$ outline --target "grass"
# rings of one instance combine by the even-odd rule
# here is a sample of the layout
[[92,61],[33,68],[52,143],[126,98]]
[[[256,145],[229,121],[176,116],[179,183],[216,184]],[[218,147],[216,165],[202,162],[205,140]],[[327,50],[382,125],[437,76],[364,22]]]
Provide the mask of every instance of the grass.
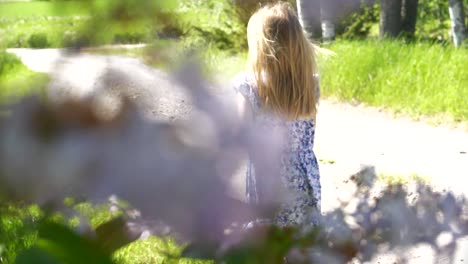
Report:
[[0,44],[6,47],[13,48],[27,47],[36,48],[62,47],[76,38],[76,34],[83,25],[89,12],[85,7],[86,2],[80,1],[59,1],[55,2],[45,1],[34,1],[30,2],[0,2]]
[[[336,98],[342,101],[351,102],[359,102],[372,106],[383,107],[394,113],[410,116],[416,119],[430,116],[430,121],[443,122],[468,122],[468,104],[466,100],[468,96],[468,68],[465,63],[468,59],[468,49],[464,48],[457,49],[452,47],[426,43],[411,43],[407,44],[396,41],[383,41],[338,41],[327,48],[336,52],[336,56],[319,58],[321,80],[321,91],[324,98]],[[201,58],[207,72],[215,76],[215,80],[225,82],[244,69],[247,56],[246,51],[237,54],[208,47],[202,53]],[[111,53],[142,58],[148,61],[148,54],[142,48],[135,50],[115,50]],[[157,57],[152,65],[159,68],[165,68],[164,61]],[[164,59],[168,62],[181,54],[180,50],[169,57]],[[178,46],[176,42],[170,42],[165,45]],[[154,58],[155,53],[149,53],[149,56]],[[103,51],[96,51],[105,54],[109,52]]]
[[468,49],[456,49],[450,46],[433,45],[426,43],[415,43],[405,44],[395,41],[339,41],[328,48],[337,53],[337,56],[321,61],[320,66],[322,94],[326,97],[334,97],[344,101],[357,101],[373,106],[383,106],[395,112],[416,117],[441,115],[455,121],[468,121],[468,106],[466,99],[468,95],[468,68],[465,63],[468,59]]
[[378,180],[388,185],[399,185],[399,184],[403,185],[407,184],[411,182],[415,182],[428,184],[430,183],[430,179],[426,177],[416,174],[412,174],[405,176],[401,175],[389,174],[379,173],[377,177]]
[[125,47],[96,47],[86,48],[82,50],[85,52],[91,54],[96,54],[100,55],[113,56],[113,55],[130,57],[138,58],[142,58],[146,56],[146,49],[145,45],[140,47],[129,48]]
[[209,72],[216,76],[214,80],[225,83],[227,79],[228,80],[232,79],[235,75],[244,70],[247,58],[247,53],[241,53],[236,55],[228,52],[217,52],[212,50],[208,50],[202,58],[204,59],[205,66]]
[[0,41],[5,47],[14,48],[55,48],[65,46],[78,38],[78,33],[86,21],[86,18],[80,17],[57,17],[39,16],[37,17],[28,17],[20,19],[11,18],[5,19],[0,19]]
[[[360,102],[372,106],[383,107],[396,114],[411,116],[416,119],[430,116],[430,121],[445,122],[468,122],[468,69],[465,64],[468,59],[468,49],[464,48],[458,49],[452,47],[426,43],[413,43],[407,44],[396,41],[373,41],[338,41],[328,48],[338,54],[333,57],[323,57],[319,59],[321,79],[321,91],[324,98],[336,98],[342,101],[351,102]],[[202,58],[208,71],[219,77],[218,80],[228,80],[244,69],[247,55],[244,51],[236,55],[208,48]]]
[[163,239],[152,236],[144,240],[138,240],[116,251],[113,256],[118,263],[139,264],[168,264],[172,263],[177,264],[212,264],[214,261],[207,261],[186,259],[177,257],[180,253],[181,249],[175,242],[169,239]]
[[72,46],[77,43],[86,45],[91,43],[102,44],[114,43],[118,44],[139,43],[145,42],[154,37],[153,26],[150,21],[140,21],[129,23],[122,25],[114,23],[109,23],[105,25],[100,25],[99,34],[96,36],[93,31],[97,25],[90,26],[87,22],[90,22],[92,7],[85,4],[99,5],[101,1],[97,0],[95,1],[44,1],[22,2],[0,2],[0,46],[11,48],[56,48]]
[[21,249],[31,247],[37,239],[37,229],[35,228],[34,221],[39,218],[42,214],[41,210],[37,206],[31,205],[7,205],[2,201],[0,208],[0,263],[8,263],[13,260]]
[[51,16],[73,16],[88,15],[88,11],[85,5],[86,1],[33,1],[31,2],[0,2],[0,18],[26,18],[30,17]]
[[[152,67],[169,71],[177,67],[182,63],[187,62],[187,54],[191,54],[183,41],[169,40],[159,40],[151,44],[134,48],[120,47],[115,48],[101,47],[84,49],[84,52],[93,54],[106,55],[114,55],[131,57],[140,59]],[[206,49],[198,51],[198,58],[202,64],[205,75],[210,80],[224,83],[232,78],[245,68],[245,64],[247,57],[247,53],[243,52],[235,54],[230,51],[222,51],[208,46]]]
[[[196,45],[205,46],[209,43],[221,49],[238,50],[246,46],[246,41],[242,38],[245,34],[245,27],[237,18],[231,2],[227,0],[195,1],[188,0],[178,1],[161,0],[155,1],[145,1],[154,3],[131,3],[127,1],[98,0],[84,1],[73,0],[69,1],[0,2],[0,42],[4,42],[7,47],[23,47],[42,48],[70,46],[77,42],[83,46],[89,45],[141,43],[153,40],[162,36],[174,38],[184,37],[192,46]],[[175,8],[171,16],[164,13]]]
[[[146,45],[140,45],[128,47],[123,46],[111,47],[107,46],[93,47],[83,49],[83,52],[91,54],[103,55],[110,56],[122,56],[136,58],[143,60],[146,64],[151,66],[155,68],[164,69],[168,69],[169,61],[174,61],[176,57],[180,56],[180,52],[178,50],[178,43],[174,41],[158,41],[154,43]],[[161,52],[162,49],[165,52]]]
[[[335,98],[347,102],[360,102],[372,106],[385,108],[396,114],[406,115],[417,119],[427,117],[431,120],[439,123],[462,122],[468,122],[468,69],[465,64],[468,59],[468,49],[464,48],[458,49],[452,47],[426,43],[413,43],[407,44],[396,41],[374,41],[338,41],[328,48],[337,53],[335,57],[319,58],[321,81],[321,91],[324,98]],[[208,49],[203,58],[207,68],[222,80],[228,80],[243,69],[246,61],[246,53],[242,52],[235,56],[227,52],[217,51],[213,49]]]
[[144,22],[133,24],[128,26],[114,25],[107,25],[103,32],[97,36],[93,36],[88,27],[89,17],[79,16],[62,17],[50,16],[42,16],[38,17],[30,17],[19,19],[0,19],[0,44],[6,47],[13,48],[58,48],[71,46],[77,43],[88,44],[92,43],[101,44],[106,44],[110,43],[117,44],[130,44],[146,42],[147,40],[152,38],[151,26]]
[[15,55],[0,51],[0,103],[9,102],[27,94],[41,92],[48,80],[48,76],[45,74],[33,72],[23,65],[19,59]]
[[[2,203],[0,205],[0,263],[13,263],[17,255],[23,250],[36,245],[42,242],[38,238],[38,220],[44,216],[44,212],[36,205]],[[148,238],[135,241],[119,249],[113,253],[112,257],[116,263],[129,264],[139,263],[144,264],[166,264],[170,263],[187,264],[209,264],[213,261],[200,261],[181,258],[179,256],[183,247],[170,238],[160,238],[153,236],[149,236]],[[110,220],[120,212],[110,213],[108,204],[92,204],[88,202],[73,203],[64,202],[83,219],[88,219],[91,226],[95,228],[101,224]],[[72,228],[78,227],[81,218],[75,217],[68,218],[59,213],[55,213],[48,218],[55,222],[62,223]]]

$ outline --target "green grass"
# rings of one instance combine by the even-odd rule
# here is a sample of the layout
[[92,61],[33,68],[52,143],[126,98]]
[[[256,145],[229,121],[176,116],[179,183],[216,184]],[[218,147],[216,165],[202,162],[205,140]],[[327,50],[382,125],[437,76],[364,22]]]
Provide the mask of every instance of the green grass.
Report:
[[31,2],[0,2],[0,18],[25,18],[29,17],[52,16],[70,16],[89,15],[88,11],[85,5],[86,1],[33,1]]
[[[95,1],[69,1],[45,2],[41,1],[27,2],[0,2],[0,46],[12,48],[59,48],[73,45],[78,42],[85,45],[92,43],[98,44],[121,43],[140,43],[152,38],[154,34],[151,22],[145,20],[122,24],[114,23],[108,23],[100,26],[98,35],[93,35],[96,25],[90,26],[91,10],[95,10],[101,1],[97,0]],[[86,2],[90,6],[85,6]]]
[[41,92],[48,80],[48,76],[45,74],[33,72],[23,65],[19,59],[15,55],[0,51],[0,103],[9,102],[27,94]]
[[[359,102],[372,106],[383,107],[394,113],[410,116],[414,118],[427,118],[438,123],[443,122],[468,122],[468,104],[466,100],[468,96],[468,68],[465,63],[468,59],[468,49],[464,48],[457,49],[452,47],[426,43],[413,43],[407,44],[395,41],[373,41],[338,41],[327,48],[337,53],[336,55],[319,58],[322,94],[324,98],[335,98],[347,102]],[[242,51],[237,54],[208,47],[200,54],[207,73],[213,74],[215,80],[225,82],[233,77],[237,73],[244,70],[247,56],[246,52]],[[150,61],[147,54],[141,49],[132,50],[127,49],[108,51],[98,51],[96,53],[132,56],[142,58],[146,61]],[[171,54],[172,58],[156,58],[156,63],[151,63],[154,67],[163,68],[167,67],[161,62],[173,60],[182,54],[180,50]],[[172,42],[165,44],[176,47],[178,43]],[[154,59],[155,53],[149,53]]]
[[[85,18],[77,17],[29,17],[22,19],[0,19],[0,43],[9,48],[44,48],[61,47],[65,46],[67,42],[71,42],[77,38],[77,33],[84,24],[86,20]],[[46,39],[43,43],[34,40],[35,36],[41,36]]]
[[167,61],[171,60],[174,61],[177,56],[180,56],[180,52],[178,52],[178,43],[174,41],[158,41],[152,44],[135,47],[110,47],[106,46],[98,47],[92,47],[83,49],[83,52],[91,54],[103,55],[110,56],[122,56],[136,58],[140,59],[147,64],[155,68],[163,69],[167,70],[169,62]]
[[138,240],[116,251],[113,256],[118,263],[127,264],[193,264],[212,264],[214,261],[207,261],[187,259],[178,257],[181,252],[181,247],[172,240],[170,239],[163,239],[151,236],[144,240]]
[[0,263],[8,263],[13,260],[21,249],[27,248],[33,245],[37,239],[37,230],[35,227],[34,223],[42,214],[41,210],[36,205],[6,205],[3,200],[0,209]]
[[125,26],[110,24],[106,26],[102,33],[94,37],[87,24],[90,18],[81,16],[63,17],[42,16],[40,17],[29,17],[21,19],[0,19],[0,45],[11,48],[57,48],[66,47],[78,42],[85,44],[93,43],[100,44],[107,44],[111,43],[118,44],[129,44],[147,42],[147,40],[152,38],[151,26],[143,22]]
[[[150,66],[168,71],[178,67],[182,63],[186,63],[188,50],[183,41],[169,40],[159,40],[144,47],[128,48],[123,47],[113,48],[103,47],[84,49],[84,52],[93,54],[106,55],[114,55],[138,58]],[[198,58],[202,64],[204,72],[208,79],[225,83],[226,81],[231,79],[241,71],[245,69],[245,64],[247,57],[247,52],[242,52],[235,54],[229,51],[223,51],[209,46],[204,49],[198,51]]]
[[400,175],[389,174],[379,173],[377,177],[378,180],[388,185],[396,185],[400,184],[402,185],[407,184],[411,182],[415,182],[428,184],[430,183],[430,179],[426,177],[415,174],[411,174],[406,176]]
[[[410,116],[416,118],[429,117],[430,121],[443,122],[468,122],[468,68],[465,63],[468,59],[468,49],[464,48],[458,49],[452,47],[426,43],[414,43],[406,44],[395,41],[339,41],[328,48],[336,52],[336,56],[320,58],[321,87],[324,98],[335,98],[347,102],[359,102],[378,107],[383,107],[394,113]],[[246,53],[242,52],[235,56],[229,53],[208,48],[203,58],[206,67],[221,79],[228,80],[245,68]]]
[[225,83],[226,81],[231,79],[237,74],[241,71],[244,71],[247,58],[247,53],[240,53],[236,55],[229,52],[211,50],[207,50],[202,57],[204,64],[210,74],[211,73],[215,76],[215,80]]
[[[40,218],[44,217],[44,212],[36,205],[6,203],[3,201],[0,205],[0,263],[13,263],[17,255],[23,250],[43,243],[38,236]],[[119,249],[113,253],[112,257],[116,263],[129,264],[139,263],[144,264],[166,264],[170,263],[187,264],[209,264],[213,262],[209,261],[200,261],[181,258],[179,256],[183,247],[170,238],[160,238],[153,236],[149,236],[148,238],[135,241]],[[110,213],[108,204],[92,204],[88,202],[75,203],[66,201],[65,203],[82,217],[88,220],[92,227],[95,228],[101,224],[107,222],[121,213]],[[63,214],[55,213],[48,217],[49,220],[66,225],[72,228],[79,225],[80,219],[76,217],[66,218]]]
[[468,94],[468,68],[465,64],[468,60],[468,48],[456,49],[450,46],[433,45],[426,43],[415,43],[405,44],[395,41],[380,42],[376,41],[339,41],[329,47],[337,56],[321,60],[320,66],[322,94],[326,97],[334,97],[344,101],[357,101],[373,106],[383,106],[395,112],[415,117],[426,116],[443,116],[456,121],[468,121],[468,106],[467,102]]

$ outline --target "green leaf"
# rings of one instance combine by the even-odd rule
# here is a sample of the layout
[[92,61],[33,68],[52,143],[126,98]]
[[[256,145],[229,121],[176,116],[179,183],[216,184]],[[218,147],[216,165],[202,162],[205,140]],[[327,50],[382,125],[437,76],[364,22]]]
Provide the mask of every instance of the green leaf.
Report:
[[43,222],[39,228],[39,235],[40,239],[37,244],[39,248],[46,251],[51,256],[63,262],[73,264],[85,263],[92,264],[100,264],[113,263],[109,254],[106,254],[98,244],[87,238],[83,237],[66,227],[57,223]]
[[53,258],[46,250],[36,247],[32,247],[22,252],[16,259],[15,263],[18,264],[29,264],[33,263],[38,264],[56,264],[60,263],[57,259]]

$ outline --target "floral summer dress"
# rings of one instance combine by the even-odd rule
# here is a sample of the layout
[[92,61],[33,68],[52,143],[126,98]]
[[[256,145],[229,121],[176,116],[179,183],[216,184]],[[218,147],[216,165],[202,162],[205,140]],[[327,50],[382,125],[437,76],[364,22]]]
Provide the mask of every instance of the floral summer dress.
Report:
[[[235,90],[243,95],[249,102],[253,111],[255,125],[259,125],[267,128],[273,126],[283,126],[288,134],[288,145],[284,146],[281,161],[280,174],[281,180],[293,198],[283,203],[273,222],[280,226],[288,226],[295,225],[308,226],[317,224],[316,214],[320,213],[321,189],[319,170],[318,163],[313,150],[315,129],[315,125],[313,119],[292,121],[282,120],[278,118],[259,111],[260,103],[253,75],[244,73],[237,76],[234,81],[234,86]],[[246,196],[249,203],[258,203],[262,198],[258,191],[257,191],[262,183],[256,177],[254,164],[249,160],[247,165],[246,180]],[[319,95],[319,88],[316,94]],[[317,76],[314,77],[318,80]]]

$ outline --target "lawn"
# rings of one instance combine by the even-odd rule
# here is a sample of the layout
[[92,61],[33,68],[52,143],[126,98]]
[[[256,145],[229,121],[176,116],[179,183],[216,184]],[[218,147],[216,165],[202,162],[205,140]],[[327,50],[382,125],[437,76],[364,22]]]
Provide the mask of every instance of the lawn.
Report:
[[[408,44],[395,41],[378,41],[374,40],[360,41],[352,41],[338,40],[333,45],[325,47],[336,53],[336,56],[319,56],[319,70],[321,77],[321,86],[323,98],[334,98],[341,101],[363,103],[371,106],[382,107],[396,114],[410,116],[416,119],[427,118],[438,123],[443,122],[468,122],[468,68],[465,63],[468,59],[468,49],[464,48],[457,49],[450,46],[417,42]],[[206,70],[219,82],[226,83],[238,73],[245,69],[247,54],[243,51],[236,54],[208,47],[201,52],[201,59]],[[157,64],[153,61],[155,53],[145,52],[145,48],[151,50],[151,46],[134,50],[114,50],[110,53],[142,58],[156,67],[166,67],[156,55]],[[102,50],[94,52],[105,54],[110,52]],[[175,53],[174,58],[180,57],[180,51]],[[172,46],[176,47],[179,43],[173,42]]]
[[373,106],[385,107],[394,112],[415,117],[427,116],[436,117],[443,117],[442,120],[463,121],[468,121],[468,105],[466,99],[468,95],[468,68],[465,63],[468,59],[468,49],[464,48],[458,49],[452,47],[426,43],[414,43],[406,44],[395,41],[380,42],[376,41],[338,41],[329,48],[335,52],[337,56],[325,59],[320,62],[322,94],[327,97],[334,97],[344,101],[357,101]]
[[48,80],[48,76],[45,74],[33,72],[23,65],[17,57],[4,51],[0,51],[0,103],[9,102],[29,93],[36,93],[41,92]]
[[95,25],[91,28],[87,23],[92,17],[91,10],[103,10],[98,8],[101,1],[32,1],[30,2],[0,2],[0,47],[15,48],[57,48],[73,46],[79,43],[82,45],[88,45],[92,43],[103,44],[116,43],[120,44],[137,43],[142,43],[154,37],[152,30],[153,25],[148,21],[138,21],[121,25],[114,23],[109,23],[104,26],[100,24],[99,34],[95,34]]
[[53,1],[55,2],[47,1],[33,1],[31,2],[0,2],[0,18],[4,19],[19,18],[37,17],[46,16],[78,16],[89,15],[88,10],[85,5],[86,1]]
[[[322,94],[324,98],[333,98],[346,102],[357,102],[377,107],[383,107],[396,114],[410,116],[416,119],[424,118],[437,123],[447,123],[468,122],[468,68],[465,64],[468,60],[468,49],[464,48],[457,49],[449,46],[419,42],[406,44],[398,41],[378,41],[374,40],[360,41],[341,40],[326,48],[336,52],[336,56],[319,56],[319,66]],[[236,55],[213,49],[207,49],[203,54],[203,62],[208,70],[225,82],[231,78],[237,73],[245,69],[246,53],[242,52]]]
[[[34,246],[41,248],[51,244],[53,240],[39,238],[38,233],[41,228],[41,222],[45,212],[36,205],[28,205],[23,203],[15,204],[2,202],[0,205],[0,263],[13,263],[16,258],[21,255],[24,250]],[[133,242],[119,249],[112,254],[112,258],[115,263],[128,264],[133,264],[137,263],[146,264],[178,263],[181,264],[210,264],[210,261],[200,261],[181,258],[179,257],[182,247],[171,239],[164,239],[153,236]],[[78,228],[81,220],[86,226],[85,222],[89,221],[90,225],[94,228],[107,221],[116,217],[119,213],[110,213],[108,204],[99,204],[93,205],[88,202],[82,202],[70,205],[70,198],[66,198],[65,203],[69,205],[70,210],[77,212],[71,217],[67,217],[63,214],[55,213],[48,217],[49,221],[62,224],[71,228]],[[66,243],[75,243],[79,246],[85,246],[81,249],[66,249],[82,255],[73,255],[79,258],[89,254],[95,254],[99,252],[98,248],[94,248],[94,252],[89,252],[90,249],[82,244],[84,240],[72,242],[78,237],[70,236],[67,238],[66,232],[55,238],[64,243],[63,239],[67,239]],[[61,248],[57,248],[51,253],[55,253]],[[33,263],[28,261],[19,263]],[[24,258],[24,255],[18,258]],[[58,255],[59,258],[63,256]],[[49,250],[50,248],[44,247]]]
[[61,47],[77,38],[77,32],[83,25],[86,20],[86,17],[89,13],[82,2],[74,1],[59,1],[55,2],[45,1],[33,1],[31,2],[0,2],[0,43],[2,47],[15,48],[25,47],[36,48]]

